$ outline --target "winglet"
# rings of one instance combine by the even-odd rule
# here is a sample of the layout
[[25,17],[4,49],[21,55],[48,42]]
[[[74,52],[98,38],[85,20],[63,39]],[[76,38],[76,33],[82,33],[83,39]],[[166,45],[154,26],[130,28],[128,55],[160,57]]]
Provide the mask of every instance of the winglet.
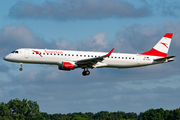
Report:
[[114,48],[107,54],[103,56],[105,57],[109,57],[113,51],[114,49]]

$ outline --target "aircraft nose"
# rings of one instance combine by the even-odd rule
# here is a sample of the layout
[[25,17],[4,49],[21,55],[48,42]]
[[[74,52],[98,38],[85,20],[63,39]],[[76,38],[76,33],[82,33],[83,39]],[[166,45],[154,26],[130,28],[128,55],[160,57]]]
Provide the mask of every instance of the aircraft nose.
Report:
[[7,61],[9,57],[9,55],[8,55],[3,58],[3,59]]

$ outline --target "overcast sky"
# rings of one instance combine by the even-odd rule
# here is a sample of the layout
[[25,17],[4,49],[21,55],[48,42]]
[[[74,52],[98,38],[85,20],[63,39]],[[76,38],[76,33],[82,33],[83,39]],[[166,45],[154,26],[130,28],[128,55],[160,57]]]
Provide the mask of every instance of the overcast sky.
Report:
[[[180,9],[179,7],[180,1],[172,0],[160,0],[156,1],[140,0],[133,1],[131,0],[37,0],[6,0],[2,0],[0,6],[0,77],[0,102],[7,102],[11,99],[18,98],[22,100],[23,98],[35,101],[40,105],[40,111],[53,114],[55,113],[92,112],[107,111],[112,112],[116,111],[133,112],[139,113],[152,108],[175,109],[180,107],[180,64],[179,60],[180,42]],[[89,76],[82,76],[82,69],[76,69],[72,71],[59,71],[58,66],[42,65],[34,65],[24,64],[22,73],[18,70],[20,64],[3,61],[3,57],[15,49],[28,47],[33,48],[63,49],[70,50],[76,50],[99,51],[108,52],[113,48],[115,48],[114,52],[132,53],[136,54],[150,50],[167,32],[174,33],[173,38],[168,55],[176,55],[174,62],[157,65],[138,68],[126,69],[116,69],[106,68],[92,69]]]

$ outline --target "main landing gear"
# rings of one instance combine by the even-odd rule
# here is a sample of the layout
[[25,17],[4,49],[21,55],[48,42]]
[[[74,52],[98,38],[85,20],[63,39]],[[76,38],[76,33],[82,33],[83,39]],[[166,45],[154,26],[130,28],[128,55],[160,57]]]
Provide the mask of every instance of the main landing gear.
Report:
[[88,68],[84,68],[84,71],[82,73],[83,76],[89,75],[90,74],[90,70],[89,72]]
[[22,66],[23,68],[23,63],[19,63],[19,65],[22,67],[18,69],[21,71],[23,70]]

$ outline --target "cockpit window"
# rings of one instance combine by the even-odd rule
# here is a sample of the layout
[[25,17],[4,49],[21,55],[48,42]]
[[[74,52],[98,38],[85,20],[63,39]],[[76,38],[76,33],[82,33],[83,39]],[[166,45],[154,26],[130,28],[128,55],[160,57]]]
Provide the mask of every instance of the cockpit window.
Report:
[[18,51],[13,51],[10,53],[18,53]]
[[15,53],[15,51],[10,52],[13,53]]

